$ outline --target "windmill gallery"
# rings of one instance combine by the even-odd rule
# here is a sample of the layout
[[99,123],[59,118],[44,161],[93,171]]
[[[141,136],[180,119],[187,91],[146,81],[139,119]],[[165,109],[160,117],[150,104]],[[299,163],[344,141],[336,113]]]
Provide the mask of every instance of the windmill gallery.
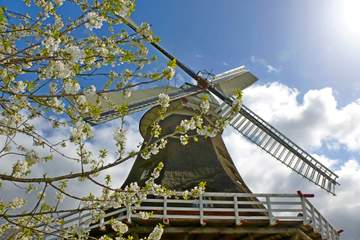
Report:
[[[107,230],[111,235],[111,228],[105,227],[111,218],[116,218],[129,224],[129,232],[134,236],[140,238],[151,231],[155,225],[160,222],[166,225],[163,239],[222,239],[226,240],[239,239],[286,239],[291,240],[332,239],[340,239],[340,234],[316,209],[308,199],[312,194],[304,194],[299,191],[295,194],[258,194],[252,193],[238,172],[220,134],[209,137],[199,137],[198,143],[182,146],[178,139],[169,139],[165,148],[145,161],[142,156],[138,156],[123,186],[136,182],[143,185],[159,162],[164,161],[164,167],[156,182],[176,191],[179,197],[149,197],[138,206],[110,210],[99,222],[91,224],[91,214],[63,217],[67,226],[77,224],[84,228],[91,229],[91,236],[100,236]],[[177,65],[196,81],[198,85],[184,84],[181,88],[169,87],[160,87],[134,91],[131,97],[126,98],[115,92],[107,93],[107,99],[116,104],[127,102],[130,113],[147,110],[140,120],[139,129],[145,141],[151,141],[149,131],[153,122],[158,121],[162,129],[162,136],[171,133],[183,121],[187,121],[198,112],[202,97],[206,96],[209,100],[209,113],[206,119],[210,123],[219,118],[227,118],[233,129],[271,155],[277,160],[308,180],[328,192],[334,195],[338,176],[269,124],[244,105],[236,113],[232,112],[234,89],[242,90],[254,83],[257,78],[244,67],[239,67],[215,76],[211,81],[194,72],[176,58]],[[111,106],[103,103],[101,117],[97,119],[87,118],[88,122],[95,125],[117,118],[118,114]],[[179,198],[185,190],[196,186],[201,181],[205,181],[207,185],[206,192],[197,198],[185,199]],[[159,119],[158,95],[164,92],[170,97],[170,104],[164,118]],[[170,60],[176,59],[155,42],[149,42]],[[129,19],[124,19],[125,23],[138,33],[138,26]],[[139,216],[139,211],[152,213],[149,218],[144,219]]]

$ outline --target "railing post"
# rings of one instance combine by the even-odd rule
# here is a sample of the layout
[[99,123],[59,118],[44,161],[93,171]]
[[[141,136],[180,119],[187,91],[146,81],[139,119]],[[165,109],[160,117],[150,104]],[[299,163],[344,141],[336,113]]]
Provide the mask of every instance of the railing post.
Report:
[[100,218],[100,228],[101,230],[104,226],[104,218],[102,215]]
[[322,217],[318,212],[319,222],[319,231],[321,235],[322,237],[323,235],[323,224]]
[[314,207],[311,203],[311,214],[312,222],[313,230],[315,231],[317,230],[316,221],[315,212]]
[[200,218],[200,223],[203,227],[205,225],[204,218],[204,214],[203,207],[204,209],[203,200],[203,196],[201,193],[199,196],[199,202]]
[[336,240],[340,240],[340,232],[334,230],[335,231],[336,239]]
[[300,196],[302,208],[303,214],[302,212],[303,216],[303,224],[305,225],[309,223],[308,221],[306,205],[306,201],[307,201],[305,197],[304,196]]
[[167,217],[167,196],[164,196],[163,201],[163,223],[165,224],[169,224],[169,219]]
[[131,206],[127,206],[127,213],[126,211],[127,215],[127,222],[130,224],[132,220],[131,219],[132,214],[131,210]]
[[326,222],[326,235],[327,239],[330,239],[330,233],[329,224],[330,223]]
[[81,219],[82,215],[80,210],[79,212],[79,216],[78,225],[81,230]]
[[334,229],[331,228],[330,232],[331,236],[331,240],[335,240]]
[[240,221],[238,209],[238,196],[236,195],[234,195],[234,205],[235,217],[235,221],[236,225],[240,225]]
[[272,210],[270,198],[270,196],[266,196],[267,210],[268,210],[269,220],[270,225],[275,225],[276,223],[276,221],[273,215]]

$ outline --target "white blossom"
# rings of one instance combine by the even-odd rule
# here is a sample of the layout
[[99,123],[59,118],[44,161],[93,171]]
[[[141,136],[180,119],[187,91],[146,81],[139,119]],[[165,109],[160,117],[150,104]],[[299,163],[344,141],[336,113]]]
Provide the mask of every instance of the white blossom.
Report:
[[168,142],[166,139],[161,139],[159,145],[158,144],[159,149],[164,149],[166,145]]
[[164,93],[160,93],[158,97],[159,97],[159,103],[161,107],[162,108],[166,109],[167,108],[170,106],[170,97],[168,95]]
[[94,96],[96,93],[96,87],[94,85],[90,85],[89,87],[85,89],[84,93],[86,97]]
[[11,201],[10,208],[15,209],[22,208],[24,206],[25,202],[26,201],[22,198],[16,197]]
[[112,240],[112,238],[106,235],[104,235],[102,236],[97,240]]
[[74,62],[78,62],[82,63],[85,56],[85,55],[84,51],[77,46],[71,46],[65,49],[66,54],[67,52],[70,56],[72,61]]
[[202,136],[213,137],[217,136],[218,134],[218,130],[214,128],[208,126],[204,126],[202,127],[197,129],[197,133]]
[[85,96],[83,95],[79,95],[76,100],[77,100],[77,102],[78,104],[83,106],[84,105],[87,103],[87,100]]
[[65,80],[64,83],[64,90],[66,94],[74,94],[78,93],[79,89],[80,91],[80,87],[79,83],[75,80]]
[[51,1],[45,0],[37,0],[36,3],[39,6],[43,8],[46,15],[47,17],[48,15],[48,13],[53,10],[54,7]]
[[240,111],[242,103],[240,99],[235,99],[234,101],[233,99],[232,106],[232,111],[237,113],[238,112]]
[[120,16],[125,17],[129,14],[130,9],[129,7],[131,6],[132,2],[128,0],[119,0],[122,2],[121,9],[115,11],[115,15],[116,14]]
[[141,219],[142,219],[146,220],[150,218],[150,213],[149,212],[141,211],[139,213]]
[[182,135],[180,137],[180,143],[183,145],[187,145],[189,142],[189,136],[186,134]]
[[210,108],[210,104],[208,98],[206,97],[205,96],[202,100],[202,101],[200,105],[200,109],[203,114],[208,112]]
[[77,95],[76,102],[79,106],[78,105],[79,110],[83,113],[88,113],[89,111],[89,106],[88,106],[86,97],[83,95],[79,95],[78,97]]
[[164,69],[163,73],[164,77],[168,80],[170,80],[174,77],[176,72],[175,73],[175,68],[171,67],[172,66],[168,66]]
[[58,60],[56,61],[51,61],[47,67],[43,69],[43,74],[44,74],[46,78],[56,78],[63,79],[68,78],[73,75],[73,70],[72,70],[70,65],[64,63],[63,61]]
[[42,43],[46,49],[51,50],[49,51],[54,52],[58,51],[61,41],[61,39],[59,38],[55,39],[54,37],[50,36],[49,37],[45,39]]
[[93,137],[93,133],[92,128],[89,124],[84,122],[79,122],[76,127],[73,128],[71,132],[72,138],[73,141],[77,143],[90,138]]
[[194,119],[192,118],[189,120],[185,119],[180,122],[180,125],[184,130],[186,132],[190,130],[192,130],[196,129],[196,123]]
[[122,74],[122,76],[124,84],[125,84],[132,78],[133,74],[133,72],[131,70],[127,69],[125,69]]
[[100,47],[98,47],[95,49],[100,56],[102,56],[106,57],[109,53],[109,49],[105,47],[107,46],[104,45]]
[[49,89],[51,94],[54,95],[56,94],[57,90],[57,86],[56,82],[51,82],[49,85]]
[[142,150],[140,154],[142,158],[146,160],[150,158],[151,156],[151,152],[146,149],[145,149],[143,150]]
[[161,127],[158,122],[156,122],[152,124],[152,127],[151,132],[154,137],[157,138],[160,136],[162,128],[161,130]]
[[195,122],[196,127],[198,128],[202,127],[203,122],[203,118],[202,117],[197,115],[198,116],[194,116],[193,118]]
[[120,128],[119,128],[115,131],[114,136],[114,140],[116,141],[116,145],[118,148],[118,152],[122,155],[124,154],[126,145],[126,133],[124,129]]
[[150,151],[152,155],[155,155],[159,153],[159,149],[157,145],[155,144],[151,147]]
[[56,5],[61,6],[63,4],[64,0],[54,0],[56,4]]
[[15,177],[20,177],[26,174],[30,169],[28,163],[25,161],[17,161],[13,166],[13,170],[12,175]]
[[103,17],[98,15],[98,13],[94,12],[89,12],[85,17],[85,22],[86,20],[85,27],[89,29],[89,30],[96,29],[100,29],[104,23],[102,22],[106,20]]
[[151,31],[150,25],[147,23],[142,23],[140,27],[140,32],[147,40],[151,42],[153,40],[153,36],[151,35],[153,35]]
[[193,198],[197,198],[201,195],[204,194],[205,190],[205,185],[206,183],[204,182],[200,182],[199,186],[195,186],[192,190],[191,188],[190,194]]
[[187,190],[186,190],[182,192],[182,198],[186,200],[189,199],[190,192]]
[[151,175],[153,178],[157,179],[160,175],[160,171],[153,171]]
[[60,109],[63,109],[64,106],[62,101],[60,100],[56,97],[52,97],[50,101],[50,103],[55,109],[56,107],[56,111],[60,113],[61,112]]
[[120,234],[123,234],[127,232],[128,230],[128,226],[120,221],[119,221],[115,219],[111,221],[111,226],[113,230]]
[[161,225],[157,225],[149,235],[147,239],[148,240],[160,240],[162,236],[163,232],[164,231],[162,226]]
[[132,93],[129,89],[125,89],[123,93],[124,93],[124,95],[126,98],[130,98]]
[[21,93],[25,92],[27,85],[25,82],[21,81],[17,81],[14,88],[11,89],[16,93]]

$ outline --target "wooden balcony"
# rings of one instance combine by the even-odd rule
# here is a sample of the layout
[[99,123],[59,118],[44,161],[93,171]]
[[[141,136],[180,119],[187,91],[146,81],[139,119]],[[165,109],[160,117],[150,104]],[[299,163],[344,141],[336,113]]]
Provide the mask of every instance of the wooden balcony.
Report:
[[[246,236],[250,239],[319,239],[336,240],[340,239],[339,233],[315,208],[305,196],[297,194],[272,194],[226,193],[205,193],[198,198],[185,200],[181,198],[182,193],[178,192],[178,197],[150,197],[137,207],[133,206],[109,211],[98,223],[92,223],[92,217],[90,213],[72,214],[63,217],[64,223],[60,226],[52,226],[54,234],[60,234],[62,229],[72,227],[80,231],[86,229],[97,235],[112,230],[107,224],[111,218],[116,218],[129,224],[131,233],[144,234],[151,231],[153,226],[161,221],[165,226],[165,235],[172,235],[172,237],[167,237],[163,239],[198,239],[196,238],[179,238],[174,236],[197,235],[207,235],[209,240],[215,234],[236,236],[232,238],[223,239],[241,239]],[[140,211],[151,213],[148,219],[141,219]],[[47,239],[55,239],[52,235]]]

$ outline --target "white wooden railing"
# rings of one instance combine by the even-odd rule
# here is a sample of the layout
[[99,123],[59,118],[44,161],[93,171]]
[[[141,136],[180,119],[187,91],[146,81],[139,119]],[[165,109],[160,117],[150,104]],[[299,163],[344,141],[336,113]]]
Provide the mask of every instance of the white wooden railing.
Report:
[[121,208],[107,213],[96,223],[92,223],[93,219],[90,212],[85,212],[65,215],[61,216],[62,222],[61,226],[55,224],[46,226],[47,229],[53,229],[52,234],[47,239],[54,239],[54,235],[61,234],[61,231],[71,227],[77,229],[77,231],[88,230],[101,227],[108,223],[109,219],[114,218],[131,223],[133,220],[141,218],[139,211],[147,212],[151,212],[150,218],[163,221],[165,224],[179,220],[198,221],[201,225],[205,225],[209,222],[224,221],[232,222],[236,225],[241,225],[247,222],[266,221],[272,226],[285,222],[296,222],[313,227],[314,232],[320,233],[323,239],[336,240],[340,239],[338,233],[324,217],[315,208],[308,199],[301,195],[295,194],[264,194],[242,193],[205,193],[198,198],[185,200],[181,198],[182,193],[178,192],[178,198],[174,197],[169,198],[163,197],[149,198],[142,202],[140,207],[133,206],[126,208]]

